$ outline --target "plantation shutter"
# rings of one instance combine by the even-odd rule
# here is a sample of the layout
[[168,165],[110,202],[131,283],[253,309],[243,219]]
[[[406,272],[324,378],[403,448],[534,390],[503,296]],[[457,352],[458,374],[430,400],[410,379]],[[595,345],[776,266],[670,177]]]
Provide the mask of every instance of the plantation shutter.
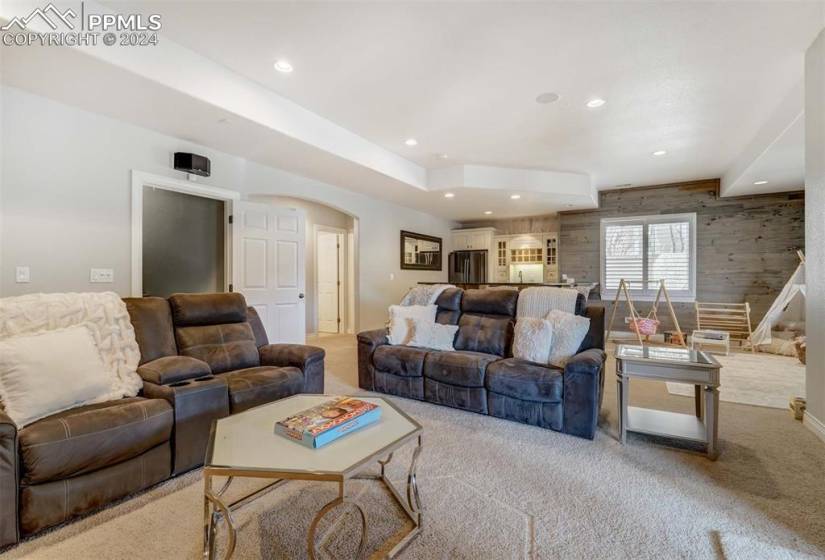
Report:
[[618,290],[620,280],[624,278],[631,290],[638,290],[643,288],[644,276],[644,223],[622,223],[620,224],[607,224],[604,229],[604,283],[607,290]]
[[668,291],[690,291],[691,269],[691,246],[690,224],[687,220],[676,222],[651,223],[647,225],[648,230],[647,251],[647,290],[658,290],[660,280],[664,278]]
[[691,301],[695,296],[695,277],[696,255],[695,238],[696,214],[667,215],[639,216],[627,218],[605,218],[601,220],[601,266],[602,298],[614,298],[621,279],[625,280],[629,289],[635,297],[653,298],[659,290],[660,281],[664,280],[670,295],[684,301]]

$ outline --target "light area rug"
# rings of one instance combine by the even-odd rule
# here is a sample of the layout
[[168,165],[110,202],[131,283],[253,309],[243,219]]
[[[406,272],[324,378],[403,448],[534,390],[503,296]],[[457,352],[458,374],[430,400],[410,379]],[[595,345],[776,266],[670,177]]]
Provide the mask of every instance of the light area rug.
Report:
[[[776,408],[787,409],[792,398],[805,396],[805,365],[801,364],[797,358],[764,353],[755,354],[743,352],[729,354],[728,356],[713,354],[722,366],[719,392],[721,401]],[[694,386],[668,382],[667,389],[670,394],[694,397]]]
[[[825,558],[825,446],[784,411],[724,403],[720,408],[721,457],[714,463],[697,454],[669,448],[632,434],[624,447],[615,438],[615,381],[611,370],[606,385],[603,425],[593,442],[521,424],[396,397],[392,401],[423,424],[426,436],[418,474],[425,516],[423,531],[399,557],[403,559],[722,559]],[[1,559],[199,559],[202,540],[202,479],[196,470],[100,512],[29,540],[1,555]],[[235,559],[306,559],[306,531],[315,512],[336,494],[333,484],[289,482],[234,514],[239,530]],[[365,507],[369,519],[368,558],[380,558],[408,526],[388,495],[373,482],[354,482],[347,493]],[[353,559],[359,524],[352,510],[343,509],[323,522],[319,544],[321,558]],[[390,464],[390,477],[402,485],[412,448],[397,453]],[[338,394],[358,391],[327,374],[327,392]],[[230,492],[247,491],[259,481],[238,483]],[[643,386],[634,395],[648,405]],[[225,532],[219,532],[219,552],[224,551]]]

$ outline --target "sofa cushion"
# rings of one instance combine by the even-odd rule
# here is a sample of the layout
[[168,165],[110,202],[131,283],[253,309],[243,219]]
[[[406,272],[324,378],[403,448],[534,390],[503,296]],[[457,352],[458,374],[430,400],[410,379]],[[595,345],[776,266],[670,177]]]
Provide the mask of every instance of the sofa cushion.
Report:
[[486,386],[489,391],[518,399],[539,402],[561,402],[563,394],[563,375],[560,369],[513,358],[495,361],[487,368]]
[[446,288],[439,296],[435,302],[437,306],[436,323],[443,324],[456,325],[461,315],[461,303],[463,294],[463,290],[459,288]]
[[421,377],[423,374],[424,360],[428,350],[424,349],[405,346],[391,345],[378,346],[373,354],[373,363],[376,369],[384,372],[403,377]]
[[464,314],[468,313],[488,315],[501,315],[515,317],[519,292],[514,290],[469,289],[465,291],[462,300],[461,307]]
[[173,294],[169,299],[175,327],[203,325],[211,325],[246,322],[247,318],[247,307],[245,299],[241,293],[211,293],[207,294]]
[[430,351],[426,356],[424,362],[424,376],[438,381],[456,386],[467,387],[484,387],[485,373],[489,364],[499,359],[498,356],[483,353],[462,351],[450,352]]
[[230,408],[232,414],[275,401],[302,392],[304,385],[304,375],[300,369],[293,367],[273,367],[266,366],[242,369],[225,373],[221,375],[227,382],[229,390]]
[[464,313],[459,320],[459,330],[454,345],[457,350],[485,353],[505,357],[509,351],[512,342],[514,329],[514,322],[511,317],[491,316],[484,316]]
[[53,480],[60,480],[90,472],[131,459],[171,438],[174,411],[166,400],[134,397],[79,407],[47,417],[21,429],[19,435],[22,466],[21,478],[24,484],[35,484]]
[[172,356],[177,354],[172,317],[169,303],[166,299],[157,297],[145,297],[141,298],[124,298],[123,300],[126,305],[140,351],[140,365],[161,357]]
[[249,322],[216,325],[180,327],[176,328],[176,336],[178,348],[181,355],[192,357],[205,362],[209,365],[213,373],[219,373],[232,370],[254,367],[260,365],[260,358],[255,337]]

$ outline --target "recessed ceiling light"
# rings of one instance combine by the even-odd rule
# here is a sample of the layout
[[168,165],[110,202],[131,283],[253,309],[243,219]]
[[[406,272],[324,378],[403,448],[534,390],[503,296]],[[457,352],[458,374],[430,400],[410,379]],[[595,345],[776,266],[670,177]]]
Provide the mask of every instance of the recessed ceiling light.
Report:
[[665,150],[659,150],[652,152],[652,155],[655,156],[662,156],[667,154],[668,152]]
[[281,59],[274,63],[274,68],[278,71],[284,73],[289,73],[293,71],[293,66],[286,60]]
[[438,156],[441,159],[448,159],[449,157],[449,155],[445,153],[443,153]]
[[547,92],[537,95],[536,102],[540,104],[547,104],[556,102],[560,99],[560,95],[554,92]]
[[587,108],[598,108],[603,106],[606,102],[607,101],[601,98],[593,98],[586,103]]
[[764,185],[768,183],[768,181],[766,180],[759,180],[752,183],[755,185]]
[[485,211],[484,212],[485,215],[489,215],[493,214],[493,212],[489,210]]
[[513,200],[516,200],[521,198],[521,195],[517,194],[514,194],[509,197]]
[[446,198],[452,198],[456,195],[454,193],[448,192],[449,193],[445,193],[444,196]]
[[414,146],[418,145],[418,143],[416,139],[414,138],[410,138],[406,140],[405,143],[408,146]]

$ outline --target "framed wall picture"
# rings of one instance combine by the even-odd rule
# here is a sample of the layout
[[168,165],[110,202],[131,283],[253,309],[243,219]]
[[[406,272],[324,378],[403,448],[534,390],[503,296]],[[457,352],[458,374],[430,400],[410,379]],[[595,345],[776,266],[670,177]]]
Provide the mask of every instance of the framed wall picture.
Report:
[[400,268],[404,270],[421,270],[438,271],[442,270],[442,265],[443,247],[442,238],[415,233],[401,230],[400,235]]

